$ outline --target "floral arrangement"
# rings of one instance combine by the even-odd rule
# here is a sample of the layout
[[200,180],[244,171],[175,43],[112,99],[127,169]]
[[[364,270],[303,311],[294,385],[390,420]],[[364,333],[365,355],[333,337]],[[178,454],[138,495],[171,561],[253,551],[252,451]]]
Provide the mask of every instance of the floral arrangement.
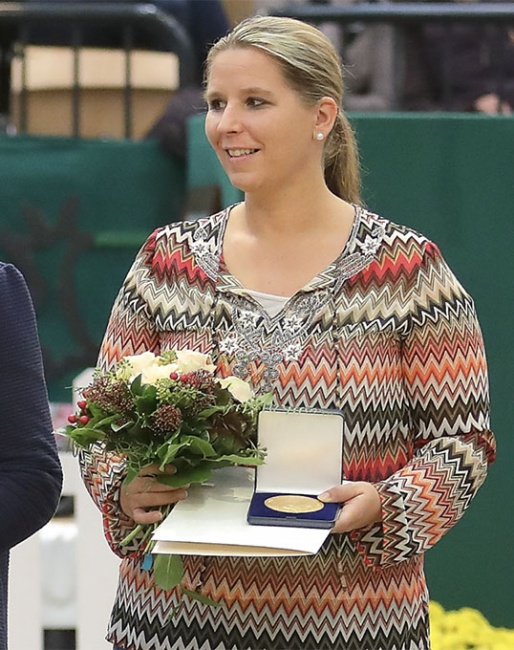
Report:
[[430,601],[430,610],[431,644],[433,650],[511,650],[514,646],[514,630],[493,627],[481,613],[474,609],[465,607],[455,611],[447,611],[438,603]]
[[[216,468],[232,465],[256,466],[264,463],[265,451],[257,446],[256,437],[257,414],[271,401],[271,394],[255,397],[248,383],[233,376],[223,379],[214,377],[215,367],[208,356],[191,350],[172,350],[157,356],[150,352],[123,357],[113,370],[103,373],[97,369],[90,385],[83,389],[77,412],[69,416],[65,432],[79,447],[89,450],[98,444],[125,456],[127,465],[126,484],[130,483],[146,465],[157,464],[161,470],[171,463],[177,471],[172,475],[157,475],[156,479],[173,487],[207,481]],[[183,575],[181,560],[178,556],[156,555],[153,564],[156,584],[166,590],[179,585]],[[151,550],[154,525],[147,526],[143,538],[145,553]],[[144,528],[139,524],[121,543],[127,545]],[[195,592],[186,592],[203,601],[207,600]]]

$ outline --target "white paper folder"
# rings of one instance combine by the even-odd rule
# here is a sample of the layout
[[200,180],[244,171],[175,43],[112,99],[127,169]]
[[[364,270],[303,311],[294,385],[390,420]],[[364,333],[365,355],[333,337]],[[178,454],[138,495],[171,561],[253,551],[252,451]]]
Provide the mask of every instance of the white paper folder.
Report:
[[281,528],[274,526],[248,525],[246,518],[254,487],[254,470],[240,467],[228,467],[213,471],[211,483],[190,486],[188,498],[178,503],[173,510],[153,534],[153,538],[156,542],[153,552],[163,554],[244,556],[274,556],[314,554],[319,550],[330,531],[324,529],[300,528]]

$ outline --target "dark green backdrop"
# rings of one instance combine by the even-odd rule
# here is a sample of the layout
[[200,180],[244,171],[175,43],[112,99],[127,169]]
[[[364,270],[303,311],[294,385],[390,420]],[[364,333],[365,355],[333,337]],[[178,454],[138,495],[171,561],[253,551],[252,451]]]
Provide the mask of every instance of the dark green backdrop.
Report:
[[15,263],[24,273],[32,293],[36,308],[50,395],[53,401],[71,401],[71,381],[82,369],[95,364],[98,348],[115,295],[138,248],[149,233],[158,226],[179,218],[185,187],[184,169],[160,152],[155,142],[111,141],[107,142],[45,137],[40,138],[16,136],[0,139],[0,258]]
[[426,557],[428,578],[432,597],[450,608],[465,605],[479,608],[493,624],[514,628],[514,501],[513,478],[514,441],[512,437],[514,373],[514,345],[512,339],[514,316],[514,271],[512,253],[514,241],[514,119],[474,116],[410,116],[354,118],[363,157],[365,194],[368,205],[390,218],[418,229],[436,241],[459,278],[474,297],[485,339],[489,365],[492,407],[492,426],[498,440],[498,459],[491,469],[489,477],[466,516]]
[[[362,153],[364,193],[367,206],[383,215],[421,230],[437,243],[459,278],[475,298],[488,352],[492,402],[492,424],[498,440],[498,459],[464,520],[427,554],[427,570],[432,597],[448,608],[467,606],[479,608],[493,624],[514,628],[514,500],[511,461],[514,457],[514,444],[510,429],[513,420],[514,346],[511,339],[514,293],[514,273],[511,257],[514,240],[514,119],[461,115],[352,115]],[[34,295],[49,378],[50,395],[53,400],[69,399],[70,380],[84,366],[94,363],[99,342],[116,292],[140,243],[154,227],[180,218],[184,195],[200,186],[219,185],[223,206],[241,195],[230,186],[205,140],[202,117],[193,117],[189,126],[189,163],[186,175],[180,165],[163,156],[154,142],[110,142],[18,137],[0,140],[0,257],[17,263],[24,272]]]

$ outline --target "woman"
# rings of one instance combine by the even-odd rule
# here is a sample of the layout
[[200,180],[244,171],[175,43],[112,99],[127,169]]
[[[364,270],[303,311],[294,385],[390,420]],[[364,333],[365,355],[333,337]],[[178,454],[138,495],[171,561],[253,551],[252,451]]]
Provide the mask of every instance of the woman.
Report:
[[0,443],[0,650],[7,650],[7,597],[9,550],[41,528],[53,515],[58,503],[62,479],[62,474],[54,440],[35,318],[30,296],[23,277],[13,265],[0,263],[0,412],[1,416]]
[[139,545],[120,548],[120,541],[138,523],[152,523],[161,517],[155,508],[187,497],[187,490],[170,490],[152,480],[153,467],[123,489],[124,460],[99,453],[83,458],[84,476],[104,515],[106,535],[114,551],[123,557],[119,589],[107,638],[124,650],[216,649],[259,650],[355,649],[420,650],[428,647],[428,595],[423,573],[423,556],[461,516],[485,478],[495,445],[489,429],[487,373],[482,341],[472,301],[450,271],[433,242],[360,207],[358,162],[352,132],[341,110],[342,91],[340,62],[329,41],[314,27],[286,18],[254,17],[240,24],[209,51],[206,76],[206,133],[233,184],[245,192],[245,201],[202,221],[171,225],[157,230],[141,249],[114,305],[101,353],[101,365],[109,368],[121,355],[185,347],[211,354],[222,376],[234,374],[251,381],[256,391],[272,390],[277,404],[290,408],[340,408],[345,416],[344,485],[334,486],[321,498],[343,504],[342,512],[326,543],[316,556],[280,558],[187,557],[185,585],[223,603],[215,609],[187,600],[172,618],[178,595],[155,588],[151,571],[142,571]]

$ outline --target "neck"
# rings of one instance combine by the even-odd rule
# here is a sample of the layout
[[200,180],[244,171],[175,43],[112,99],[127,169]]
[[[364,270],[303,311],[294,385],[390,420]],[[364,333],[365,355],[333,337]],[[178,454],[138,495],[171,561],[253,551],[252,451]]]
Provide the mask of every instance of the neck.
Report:
[[353,220],[353,207],[335,196],[325,187],[321,192],[315,193],[311,190],[300,197],[290,197],[283,195],[270,197],[246,194],[244,203],[235,211],[240,225],[245,227],[252,235],[260,237],[273,237],[285,235],[324,231],[336,224],[340,225],[341,217]]

